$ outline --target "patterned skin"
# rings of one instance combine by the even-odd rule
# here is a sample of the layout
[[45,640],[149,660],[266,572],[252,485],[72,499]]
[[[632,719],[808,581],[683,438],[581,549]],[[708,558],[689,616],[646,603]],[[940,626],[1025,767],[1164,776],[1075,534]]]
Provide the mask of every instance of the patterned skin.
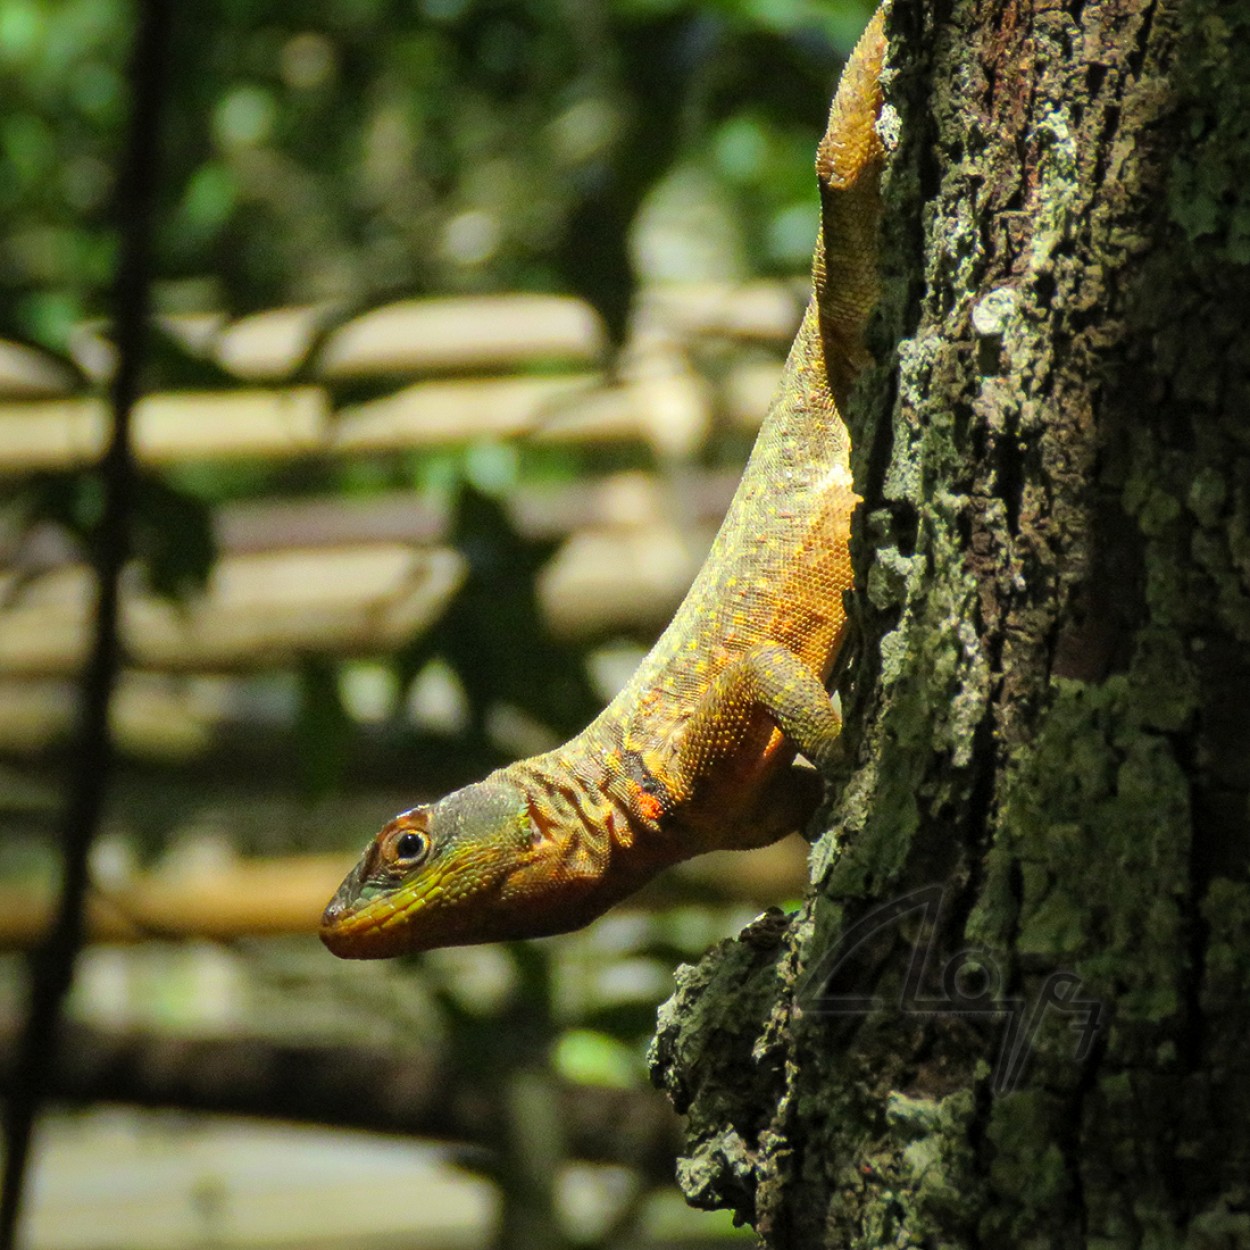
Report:
[[794,765],[799,751],[820,769],[835,750],[841,723],[824,687],[847,631],[842,595],[853,585],[847,540],[856,497],[849,468],[849,437],[839,412],[866,357],[861,337],[876,296],[875,252],[882,145],[876,130],[884,40],[882,13],[878,10],[846,65],[816,159],[823,221],[813,266],[814,292],[752,455],[709,556],[671,623],[628,684],[586,730],[559,748],[508,766],[432,804],[403,812],[381,830],[325,911],[320,936],[332,952],[346,958],[373,958],[444,946],[542,936],[581,927],[671,864],[710,850],[761,847],[805,825],[820,801],[820,773]]

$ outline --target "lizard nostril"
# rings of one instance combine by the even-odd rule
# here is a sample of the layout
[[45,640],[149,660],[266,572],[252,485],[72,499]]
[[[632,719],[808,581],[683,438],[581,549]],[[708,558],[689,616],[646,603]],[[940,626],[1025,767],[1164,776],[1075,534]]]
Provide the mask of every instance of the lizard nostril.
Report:
[[323,929],[332,928],[352,912],[366,874],[367,860],[372,857],[367,854],[348,875],[341,884],[322,914],[321,925]]

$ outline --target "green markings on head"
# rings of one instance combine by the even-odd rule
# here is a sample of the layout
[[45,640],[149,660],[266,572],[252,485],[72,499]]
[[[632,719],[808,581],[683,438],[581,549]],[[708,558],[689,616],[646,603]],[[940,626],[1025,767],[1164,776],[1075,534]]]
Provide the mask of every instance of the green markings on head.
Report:
[[458,791],[432,805],[424,805],[400,814],[380,831],[326,909],[322,919],[321,939],[332,952],[346,958],[376,958],[450,945],[497,939],[498,898],[512,872],[524,862],[534,843],[524,792],[497,775]]

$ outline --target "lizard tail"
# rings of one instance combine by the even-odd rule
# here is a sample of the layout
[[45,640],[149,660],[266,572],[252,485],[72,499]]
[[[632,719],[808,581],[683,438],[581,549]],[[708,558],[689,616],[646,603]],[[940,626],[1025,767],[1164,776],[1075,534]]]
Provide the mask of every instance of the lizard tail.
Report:
[[885,51],[884,8],[878,8],[845,65],[831,109],[826,133],[817,150],[816,167],[822,202],[822,227],[814,262],[813,279],[830,390],[841,412],[856,377],[869,358],[863,340],[868,317],[877,300],[877,236],[880,213],[879,181],[885,150],[877,128],[882,99],[879,79]]

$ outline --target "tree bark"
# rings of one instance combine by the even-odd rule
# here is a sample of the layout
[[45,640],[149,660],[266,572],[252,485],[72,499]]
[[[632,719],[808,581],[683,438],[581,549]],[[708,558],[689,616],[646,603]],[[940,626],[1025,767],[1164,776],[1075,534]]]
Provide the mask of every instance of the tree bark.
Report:
[[653,1046],[653,1071],[689,1119],[680,1183],[695,1205],[733,1208],[769,1246],[1231,1247],[1250,1244],[1250,884],[1250,338],[1250,4],[1198,0],[894,3],[886,95],[900,142],[888,170],[878,368],[852,411],[859,492],[857,662],[843,693],[853,766],[812,857],[814,895],[794,918],[768,917],[681,975]]

